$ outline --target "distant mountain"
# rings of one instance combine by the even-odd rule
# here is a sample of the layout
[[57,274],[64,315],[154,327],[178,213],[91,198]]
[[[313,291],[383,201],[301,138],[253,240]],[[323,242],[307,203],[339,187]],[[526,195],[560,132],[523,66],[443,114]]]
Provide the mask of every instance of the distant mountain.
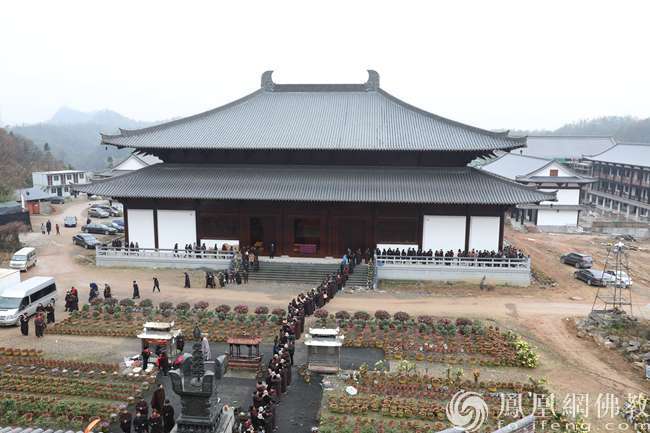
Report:
[[57,111],[49,121],[43,123],[13,127],[11,130],[32,140],[39,146],[48,143],[53,156],[78,169],[84,169],[98,171],[107,168],[107,161],[110,156],[115,163],[124,158],[131,152],[127,149],[119,150],[112,147],[100,146],[100,133],[118,133],[118,128],[135,129],[150,126],[154,122],[142,122],[131,119],[111,110],[105,110],[86,112],[64,107]]
[[608,116],[594,119],[582,120],[567,124],[555,130],[512,131],[512,134],[545,135],[584,135],[613,136],[618,142],[639,142],[650,143],[650,118],[644,119],[640,119],[632,117]]
[[64,168],[63,163],[55,159],[49,151],[35,145],[32,141],[12,132],[0,128],[0,162],[0,201],[7,201],[13,199],[15,189],[32,186],[32,182],[31,173],[35,171],[55,170]]

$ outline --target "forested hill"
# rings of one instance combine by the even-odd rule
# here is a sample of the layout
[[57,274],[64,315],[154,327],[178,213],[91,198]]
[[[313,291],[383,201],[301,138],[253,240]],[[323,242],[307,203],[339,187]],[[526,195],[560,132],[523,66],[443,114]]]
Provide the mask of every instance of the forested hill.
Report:
[[650,143],[650,118],[642,119],[627,117],[610,116],[588,120],[583,120],[576,122],[567,124],[555,130],[515,131],[511,131],[514,133],[524,133],[530,135],[588,135],[613,136],[618,142],[643,142]]
[[0,162],[0,202],[12,200],[16,189],[31,186],[31,172],[36,171],[55,170],[64,168],[63,163],[55,159],[47,149],[39,148],[30,140],[7,130],[0,128]]
[[135,129],[151,125],[153,123],[136,121],[109,110],[105,110],[93,112],[83,112],[67,108],[62,108],[48,121],[43,123],[13,127],[12,131],[29,138],[40,146],[47,142],[54,156],[77,169],[100,171],[108,168],[110,159],[116,163],[125,158],[130,153],[128,149],[119,150],[111,146],[100,146],[100,133],[116,133],[118,128]]

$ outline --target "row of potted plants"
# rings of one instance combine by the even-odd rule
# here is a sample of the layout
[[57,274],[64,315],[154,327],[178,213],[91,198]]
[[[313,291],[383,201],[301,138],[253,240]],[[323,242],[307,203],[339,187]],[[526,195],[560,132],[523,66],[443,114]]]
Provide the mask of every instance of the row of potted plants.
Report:
[[33,366],[39,368],[57,369],[62,370],[86,372],[103,372],[114,373],[119,370],[119,365],[115,363],[102,363],[79,361],[68,360],[50,359],[38,355],[34,356],[0,356],[0,365],[29,366]]

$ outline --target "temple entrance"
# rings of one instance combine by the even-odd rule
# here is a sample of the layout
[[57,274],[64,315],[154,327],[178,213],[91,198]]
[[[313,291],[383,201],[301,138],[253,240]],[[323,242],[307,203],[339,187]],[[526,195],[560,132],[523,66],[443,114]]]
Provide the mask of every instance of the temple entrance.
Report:
[[249,224],[249,237],[251,245],[257,247],[262,255],[268,255],[270,243],[274,241],[277,243],[276,236],[276,218],[272,216],[265,216],[261,217],[250,217]]
[[368,246],[366,243],[366,221],[362,219],[341,218],[338,223],[337,251],[334,252],[334,256],[342,256],[348,247],[354,250],[360,248],[363,252]]
[[303,256],[315,256],[319,255],[321,248],[321,241],[320,218],[295,218],[293,221],[293,254]]

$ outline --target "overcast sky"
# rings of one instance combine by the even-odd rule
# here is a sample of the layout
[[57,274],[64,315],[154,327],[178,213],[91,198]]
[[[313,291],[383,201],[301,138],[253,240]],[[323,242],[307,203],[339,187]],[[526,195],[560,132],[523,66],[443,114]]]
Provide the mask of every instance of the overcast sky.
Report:
[[650,24],[650,2],[644,1],[458,1],[306,1],[133,1],[53,1],[9,0],[2,3],[0,31],[0,112],[2,125],[45,121],[62,105],[83,110],[112,109],[137,120],[157,120],[193,114],[228,102],[257,89],[262,71],[273,68],[275,82],[364,82],[369,68],[379,71],[383,89],[425,110],[485,128],[556,128],[567,122],[606,115],[650,116]]

